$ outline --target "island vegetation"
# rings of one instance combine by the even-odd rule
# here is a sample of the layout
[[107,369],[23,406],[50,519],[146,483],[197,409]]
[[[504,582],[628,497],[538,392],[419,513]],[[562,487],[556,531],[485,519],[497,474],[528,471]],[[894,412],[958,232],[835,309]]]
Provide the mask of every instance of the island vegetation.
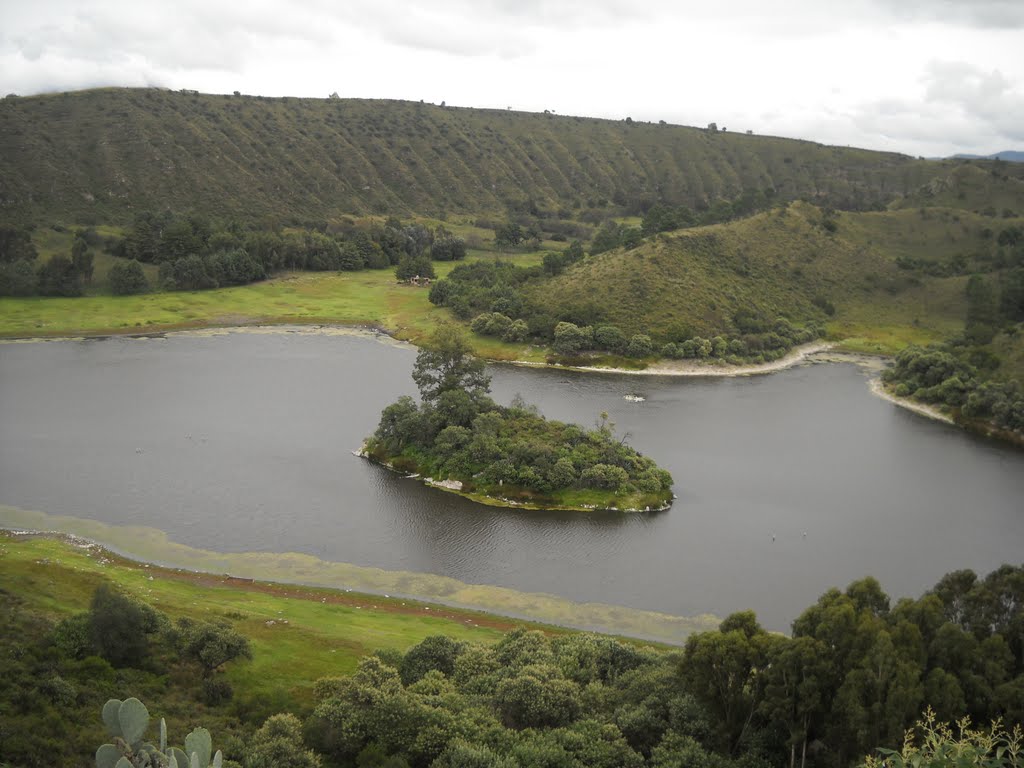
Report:
[[[0,537],[0,674],[0,766],[91,765],[100,745],[119,742],[101,714],[107,700],[141,699],[154,720],[147,732],[140,710],[132,737],[159,745],[156,722],[166,718],[169,748],[195,748],[186,735],[205,727],[226,768],[342,766],[405,768],[497,767],[708,768],[849,768],[874,755],[896,765],[1020,768],[1024,703],[1024,567],[1006,565],[981,578],[968,570],[948,573],[921,597],[892,600],[871,577],[825,592],[793,622],[790,636],[765,631],[750,610],[730,615],[714,630],[690,634],[676,648],[537,625],[514,628],[508,619],[378,596],[248,581],[160,568],[125,561],[98,548],[3,533]],[[974,725],[948,733],[943,725],[966,718]],[[904,733],[926,712],[916,735],[904,743]],[[976,761],[949,763],[951,750]]]
[[605,413],[594,430],[547,419],[518,398],[509,406],[500,406],[488,396],[490,379],[481,360],[474,358],[462,332],[454,326],[444,326],[435,335],[430,346],[419,350],[412,374],[420,393],[421,403],[407,396],[384,408],[377,431],[364,444],[362,454],[389,467],[421,476],[440,488],[456,491],[488,504],[565,509],[621,509],[637,511],[668,508],[673,497],[671,475],[615,436]]

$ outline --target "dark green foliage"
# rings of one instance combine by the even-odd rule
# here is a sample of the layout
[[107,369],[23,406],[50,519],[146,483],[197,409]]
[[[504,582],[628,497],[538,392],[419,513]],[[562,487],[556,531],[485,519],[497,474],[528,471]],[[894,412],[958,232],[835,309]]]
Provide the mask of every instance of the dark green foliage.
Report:
[[430,249],[431,259],[439,261],[452,261],[465,259],[466,251],[466,244],[463,238],[455,236],[442,226],[439,226],[435,232],[433,242]]
[[[399,279],[404,280],[414,276],[432,277],[434,273],[430,257],[447,260],[465,258],[465,243],[440,226],[436,233],[420,224],[402,225],[397,219],[389,219],[383,227],[373,227],[366,231],[350,228],[339,234],[326,234],[324,225],[287,232],[254,228],[247,230],[235,222],[216,222],[195,216],[179,217],[169,212],[155,213],[146,211],[138,215],[124,242],[121,254],[142,262],[160,264],[160,285],[170,290],[198,290],[252,283],[284,269],[320,271],[354,271],[366,268],[381,269],[396,264]],[[124,266],[115,265],[110,275],[114,293],[139,292],[137,280],[125,280]],[[135,290],[124,290],[129,283]]]
[[128,295],[148,292],[150,287],[140,264],[137,260],[133,259],[126,262],[122,261],[113,264],[108,274],[111,290],[116,295]]
[[998,320],[995,294],[990,284],[980,275],[972,275],[968,281],[966,290],[967,298],[967,314],[965,326],[965,334],[972,343],[982,345],[989,343],[992,339],[995,333]]
[[896,356],[894,366],[883,373],[884,380],[891,384],[896,394],[960,409],[964,417],[990,422],[998,428],[1018,433],[1024,430],[1024,390],[1016,380],[1006,382],[984,381],[976,368],[964,361],[950,347],[934,346],[926,349],[910,346]]
[[1024,230],[1019,226],[1014,225],[1006,228],[1001,231],[997,239],[997,243],[1001,246],[1012,246],[1016,245],[1024,240]]
[[1019,322],[1024,320],[1024,267],[1017,267],[1004,276],[1001,287],[999,310],[1003,317],[1010,322]]
[[425,403],[435,403],[445,392],[460,391],[472,397],[484,396],[489,391],[490,377],[485,374],[484,363],[472,356],[471,349],[461,331],[455,326],[446,325],[441,327],[435,334],[429,346],[419,350],[413,369],[412,376]]
[[450,307],[456,315],[463,319],[469,319],[481,313],[499,312],[513,319],[525,319],[529,311],[523,302],[520,290],[524,283],[541,275],[539,268],[521,268],[507,262],[486,262],[482,261],[459,265],[449,273],[448,277],[437,282],[431,288],[429,299],[433,304]]
[[377,431],[365,444],[369,456],[440,479],[451,478],[461,481],[465,490],[499,492],[504,496],[541,496],[569,488],[596,489],[613,494],[645,494],[649,504],[661,504],[670,497],[671,475],[614,437],[607,421],[589,433],[575,426],[547,420],[519,401],[504,409],[488,398],[489,379],[481,361],[471,358],[466,341],[455,328],[443,328],[434,339],[431,347],[419,351],[412,375],[420,390],[422,406],[406,396],[384,409]]
[[19,259],[11,262],[0,262],[0,296],[29,296],[37,293],[39,284],[39,276],[34,261],[29,259]]
[[625,353],[629,356],[638,358],[651,356],[654,352],[654,347],[650,337],[644,334],[635,334],[630,339],[626,347]]
[[431,278],[435,277],[435,273],[432,263],[428,257],[422,255],[416,256],[404,255],[401,258],[395,270],[396,278],[400,281],[404,281],[413,278]]
[[879,745],[897,748],[929,697],[979,721],[1018,712],[1020,704],[1012,697],[1024,687],[1024,661],[1009,650],[1024,613],[1024,567],[1004,566],[982,580],[969,572],[951,573],[919,601],[906,598],[893,605],[874,578],[855,581],[845,590],[829,590],[794,622],[792,637],[765,633],[750,610],[729,615],[717,630],[690,636],[682,654],[636,648],[606,637],[577,633],[550,639],[539,632],[515,629],[493,646],[459,645],[436,637],[412,650],[430,662],[408,676],[370,656],[353,677],[317,682],[318,704],[306,730],[330,759],[368,765],[407,764],[443,766],[635,766],[745,768],[791,765],[845,768]]
[[172,635],[172,641],[182,658],[195,662],[201,667],[205,677],[209,677],[223,665],[231,661],[242,658],[251,660],[252,654],[248,640],[228,624],[194,620],[184,617],[176,622]]
[[31,239],[31,230],[27,228],[5,225],[0,225],[0,264],[8,264],[19,261],[33,262],[37,257],[37,251]]
[[301,721],[295,716],[289,713],[281,713],[268,718],[256,733],[250,743],[245,768],[318,768],[321,764],[320,758],[311,750],[304,748]]
[[456,660],[466,644],[455,641],[444,635],[437,635],[426,638],[405,653],[399,668],[403,685],[408,686],[420,680],[429,672],[435,670],[449,677],[454,673]]
[[575,355],[584,350],[592,348],[593,344],[593,330],[588,326],[582,328],[573,323],[567,322],[560,322],[555,326],[554,331],[553,347],[556,352],[563,355]]
[[38,292],[45,296],[54,296],[73,297],[82,295],[82,276],[70,258],[56,254],[38,268]]
[[90,284],[92,279],[94,256],[90,249],[90,245],[83,231],[76,231],[72,242],[71,253],[72,264],[81,277],[85,284]]
[[513,248],[521,244],[527,238],[519,224],[514,222],[507,222],[496,228],[494,240],[496,246],[504,249]]
[[603,224],[601,228],[595,234],[590,245],[590,251],[591,255],[596,255],[620,247],[623,243],[623,227],[615,221],[609,220]]
[[97,588],[90,605],[89,620],[92,645],[99,655],[116,667],[140,665],[149,655],[149,637],[159,629],[160,619],[150,607],[122,595],[105,582]]

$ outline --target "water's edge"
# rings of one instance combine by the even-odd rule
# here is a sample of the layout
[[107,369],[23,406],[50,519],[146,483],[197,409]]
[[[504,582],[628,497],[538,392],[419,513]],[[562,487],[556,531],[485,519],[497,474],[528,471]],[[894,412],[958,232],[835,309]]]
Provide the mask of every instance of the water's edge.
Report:
[[326,561],[297,552],[277,553],[264,552],[224,553],[190,547],[171,540],[165,532],[150,527],[109,525],[100,522],[0,505],[0,528],[19,533],[48,533],[68,535],[92,542],[124,558],[168,568],[265,581],[412,599],[463,609],[484,611],[512,619],[530,620],[575,629],[620,635],[669,644],[682,644],[689,634],[717,628],[720,619],[709,614],[687,617],[598,603],[578,603],[549,594],[521,592],[501,587],[467,584],[452,578],[430,574],[387,570]]

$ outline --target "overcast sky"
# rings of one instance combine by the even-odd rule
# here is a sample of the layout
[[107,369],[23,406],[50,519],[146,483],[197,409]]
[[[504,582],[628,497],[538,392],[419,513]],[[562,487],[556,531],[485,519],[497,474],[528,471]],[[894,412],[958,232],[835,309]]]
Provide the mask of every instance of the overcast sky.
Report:
[[325,97],[333,91],[344,97],[396,98],[463,106],[492,107],[700,125],[715,121],[719,127],[930,156],[1024,148],[1024,0],[568,0],[562,3],[539,0],[191,0],[0,0],[0,93],[31,94],[106,85],[187,88],[204,92]]

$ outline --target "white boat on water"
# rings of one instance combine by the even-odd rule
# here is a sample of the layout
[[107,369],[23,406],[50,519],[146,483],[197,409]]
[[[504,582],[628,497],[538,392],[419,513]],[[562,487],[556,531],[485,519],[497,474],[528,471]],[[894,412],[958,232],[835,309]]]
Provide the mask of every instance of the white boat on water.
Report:
[[630,402],[643,402],[646,398],[640,395],[632,394],[626,394],[622,398]]

